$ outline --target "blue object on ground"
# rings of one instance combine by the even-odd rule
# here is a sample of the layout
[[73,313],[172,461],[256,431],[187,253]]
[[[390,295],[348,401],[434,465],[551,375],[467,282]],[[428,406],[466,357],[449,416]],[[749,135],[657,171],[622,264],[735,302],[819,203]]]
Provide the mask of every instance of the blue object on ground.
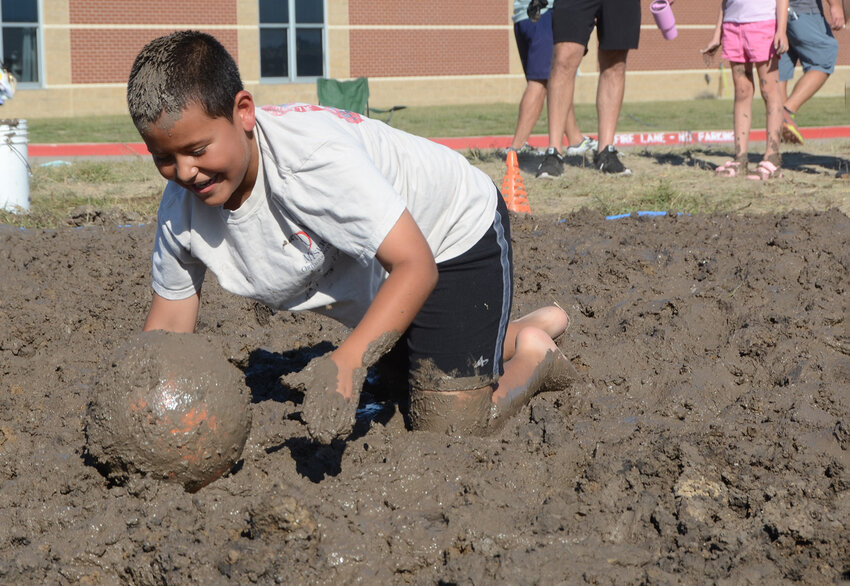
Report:
[[[629,217],[634,214],[638,216],[665,216],[670,212],[664,211],[639,211],[635,212],[613,215],[606,216],[606,220],[612,220],[624,218]],[[683,215],[683,212],[676,212],[679,216]]]

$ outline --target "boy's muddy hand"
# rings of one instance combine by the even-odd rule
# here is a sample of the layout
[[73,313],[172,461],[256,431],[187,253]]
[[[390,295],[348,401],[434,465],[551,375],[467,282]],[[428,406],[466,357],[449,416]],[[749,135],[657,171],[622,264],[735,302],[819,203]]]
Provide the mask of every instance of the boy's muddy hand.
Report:
[[360,392],[366,373],[366,368],[355,369],[350,375],[351,380],[352,396],[348,399],[338,392],[340,370],[328,354],[314,359],[303,370],[282,377],[282,381],[288,385],[303,391],[305,395],[302,411],[302,416],[306,424],[310,436],[321,443],[328,444],[333,440],[348,435],[353,428]]

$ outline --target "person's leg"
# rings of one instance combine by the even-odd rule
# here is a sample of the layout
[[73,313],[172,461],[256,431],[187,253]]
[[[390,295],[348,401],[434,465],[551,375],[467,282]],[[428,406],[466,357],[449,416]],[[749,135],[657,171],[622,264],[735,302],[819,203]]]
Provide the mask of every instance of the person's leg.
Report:
[[628,51],[622,50],[614,51],[599,49],[599,76],[596,102],[599,128],[598,142],[600,151],[613,144],[618,120],[622,106],[625,88],[626,63]]
[[556,345],[553,339],[563,333],[569,321],[565,311],[550,305],[509,323],[505,340],[505,355],[504,372],[495,386],[471,391],[452,391],[440,393],[436,398],[444,402],[446,408],[453,404],[455,408],[479,413],[483,410],[482,401],[489,396],[489,427],[497,427],[507,418],[515,414],[537,393],[565,387],[578,376],[573,366]]
[[790,95],[784,103],[786,108],[790,113],[794,114],[811,98],[821,89],[828,79],[830,75],[818,70],[809,70],[796,82]]
[[517,151],[526,144],[542,111],[546,97],[547,89],[546,82],[533,80],[529,80],[519,105],[519,112],[514,136],[510,147]]
[[572,365],[557,346],[553,339],[562,334],[569,322],[567,314],[557,307],[549,305],[510,323],[505,342],[505,360],[504,371],[492,394],[491,425],[496,426],[519,410],[537,393],[564,387],[579,376]]
[[546,11],[536,23],[528,19],[519,22],[514,25],[516,42],[527,84],[520,103],[517,124],[511,147],[515,150],[521,149],[527,142],[541,114],[546,97],[548,79],[550,74],[553,48],[551,11]]
[[602,0],[557,0],[552,7],[553,57],[548,87],[548,147],[536,173],[537,177],[557,177],[563,173],[563,162],[562,149],[565,132],[571,135],[578,132],[577,127],[570,118],[574,121],[574,109],[573,105],[576,75],[587,46]]
[[752,64],[746,63],[738,63],[732,62],[731,67],[734,89],[733,122],[734,130],[735,160],[743,166],[747,164],[749,134],[751,129],[752,104],[754,93],[754,85]]
[[486,433],[491,414],[493,386],[504,370],[503,350],[511,309],[513,286],[513,270],[509,215],[504,199],[495,187],[493,192],[496,208],[491,226],[474,246],[457,257],[438,263],[439,281],[406,333],[410,378],[410,402],[408,412],[408,423],[412,429],[460,433]]
[[[789,55],[793,55],[793,60],[801,63],[804,73],[794,86],[790,94],[784,102],[785,108],[794,115],[804,104],[820,90],[833,72],[838,53],[838,44],[827,22],[820,13],[803,13],[788,22]],[[787,70],[783,69],[784,57],[780,60],[780,80],[788,79]]]
[[507,361],[512,359],[516,350],[516,338],[521,330],[530,327],[536,328],[545,332],[550,339],[554,339],[561,335],[568,327],[570,320],[565,311],[556,306],[545,306],[534,311],[509,323],[504,343],[503,358]]
[[564,130],[564,134],[567,140],[567,145],[577,145],[584,139],[577,122],[575,111],[574,102],[571,102],[565,123]]
[[551,72],[548,85],[548,135],[549,147],[562,151],[563,138],[571,110],[575,121],[573,101],[576,75],[585,51],[585,46],[574,42],[559,42],[554,45],[554,49]]
[[492,227],[474,247],[459,257],[439,264],[440,281],[406,334],[411,370],[409,422],[412,429],[461,433],[483,433],[521,407],[534,393],[575,378],[574,370],[552,340],[552,335],[559,335],[569,323],[566,314],[557,307],[543,308],[513,322],[509,322],[512,292],[512,256],[508,215],[503,199],[498,194],[497,213]]
[[594,160],[594,167],[603,173],[628,176],[632,171],[622,164],[614,147],[614,141],[617,123],[622,108],[625,89],[626,65],[629,50],[638,48],[640,35],[641,5],[640,0],[608,0],[603,3],[601,12],[597,19],[597,29],[599,41],[599,74],[596,103],[598,119],[598,141],[597,150]]
[[759,77],[760,91],[765,103],[766,115],[766,145],[764,159],[779,168],[780,164],[779,143],[783,120],[781,90],[779,86],[778,65],[778,58],[774,57],[768,61],[756,63],[756,69]]

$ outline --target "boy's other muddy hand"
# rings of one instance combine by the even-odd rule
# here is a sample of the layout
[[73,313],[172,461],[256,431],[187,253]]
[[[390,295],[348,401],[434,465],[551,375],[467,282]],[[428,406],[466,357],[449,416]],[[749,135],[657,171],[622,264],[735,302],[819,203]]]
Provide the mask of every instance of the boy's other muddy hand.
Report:
[[283,376],[282,382],[305,393],[302,414],[310,436],[321,443],[328,444],[333,440],[348,435],[353,428],[360,392],[366,373],[366,368],[355,369],[350,375],[353,394],[348,399],[338,392],[339,384],[338,378],[340,373],[336,364],[329,354],[313,359],[303,370]]

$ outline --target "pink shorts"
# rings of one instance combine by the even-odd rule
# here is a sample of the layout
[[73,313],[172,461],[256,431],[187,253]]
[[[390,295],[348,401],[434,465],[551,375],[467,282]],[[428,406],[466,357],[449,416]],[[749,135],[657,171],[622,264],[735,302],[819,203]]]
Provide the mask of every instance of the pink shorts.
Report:
[[776,20],[771,20],[745,23],[724,22],[722,26],[722,59],[737,63],[755,63],[768,61],[777,54],[773,45],[776,29]]

